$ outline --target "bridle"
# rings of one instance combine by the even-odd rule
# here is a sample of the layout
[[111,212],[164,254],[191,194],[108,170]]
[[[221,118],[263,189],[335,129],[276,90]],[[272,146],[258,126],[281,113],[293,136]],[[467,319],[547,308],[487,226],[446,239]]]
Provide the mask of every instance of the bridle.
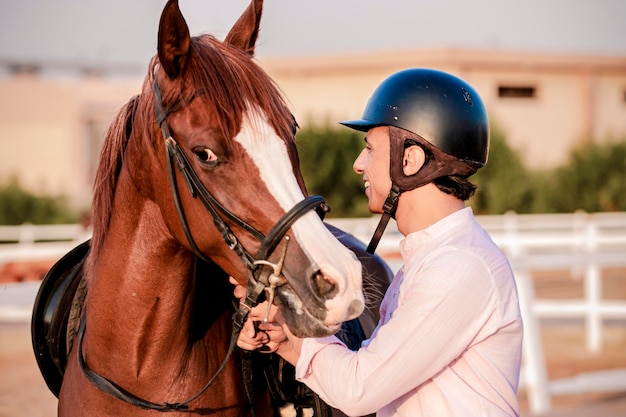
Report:
[[[185,401],[172,403],[156,403],[145,400],[127,391],[108,379],[91,370],[86,364],[82,351],[82,347],[86,325],[85,311],[83,311],[78,332],[78,364],[85,377],[99,389],[112,396],[127,403],[141,408],[162,411],[188,410],[190,403],[202,395],[224,369],[234,350],[237,339],[251,309],[261,301],[265,292],[270,306],[277,288],[287,283],[281,273],[290,238],[285,234],[297,220],[313,209],[322,217],[329,210],[322,196],[308,196],[282,216],[266,236],[248,223],[227,209],[208,191],[195,172],[185,154],[172,136],[166,117],[183,107],[179,101],[167,109],[163,108],[161,92],[155,79],[153,83],[154,103],[156,118],[164,139],[170,187],[180,222],[188,242],[197,257],[207,262],[212,262],[199,249],[191,233],[181,202],[174,167],[181,173],[192,197],[199,198],[211,216],[226,245],[237,254],[248,270],[246,297],[240,301],[239,308],[233,315],[232,320],[233,328],[227,353],[219,368],[200,391]],[[225,220],[224,217],[243,229],[262,243],[254,257],[246,250]],[[284,237],[285,243],[278,263],[272,263],[267,260]],[[187,103],[205,92],[201,90],[188,99]],[[265,266],[271,269],[270,274],[260,274]]]

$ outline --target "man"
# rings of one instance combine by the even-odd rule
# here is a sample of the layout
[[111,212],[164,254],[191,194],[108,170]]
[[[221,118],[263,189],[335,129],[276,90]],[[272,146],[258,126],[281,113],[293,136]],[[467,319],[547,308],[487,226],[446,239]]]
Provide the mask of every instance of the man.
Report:
[[[239,347],[250,349],[266,344],[296,367],[296,377],[329,404],[349,415],[363,415],[376,412],[378,416],[515,416],[520,413],[516,397],[521,359],[522,325],[514,279],[508,261],[474,218],[472,210],[464,204],[477,188],[467,178],[487,162],[489,139],[487,114],[481,98],[469,84],[453,75],[429,69],[408,69],[391,75],[380,84],[371,97],[360,120],[341,122],[345,126],[366,132],[366,146],[354,163],[354,170],[363,177],[370,211],[383,214],[381,224],[370,245],[374,248],[389,217],[395,217],[399,231],[405,236],[400,246],[404,264],[387,290],[380,309],[380,320],[371,337],[354,353],[336,338],[302,339],[293,336],[281,322],[278,311],[274,322],[261,325],[265,332],[244,331],[239,340]],[[257,320],[263,313],[252,312],[251,320]],[[241,297],[243,288],[237,288],[235,293]]]

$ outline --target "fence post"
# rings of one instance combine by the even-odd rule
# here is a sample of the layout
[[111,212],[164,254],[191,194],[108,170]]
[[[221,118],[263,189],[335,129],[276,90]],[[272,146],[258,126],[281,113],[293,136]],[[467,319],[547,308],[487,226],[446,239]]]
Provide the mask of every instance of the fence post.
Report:
[[534,290],[531,273],[527,268],[520,266],[518,261],[515,274],[518,290],[518,294],[524,329],[523,348],[524,365],[522,369],[524,373],[529,404],[530,411],[534,414],[540,414],[551,410],[551,398],[550,396],[539,322],[533,310],[533,306],[535,301]]
[[20,226],[19,233],[19,245],[23,247],[29,247],[33,245],[36,239],[36,227],[29,223],[25,223]]
[[531,272],[524,264],[524,258],[525,250],[519,240],[519,232],[518,217],[515,212],[507,212],[503,217],[507,248],[515,276],[524,330],[523,343],[522,347],[524,364],[522,369],[525,379],[530,412],[534,414],[540,414],[551,410],[551,400],[550,396],[539,322],[533,308],[535,302],[534,285]]
[[[602,319],[600,311],[600,305],[602,294],[601,270],[596,262],[589,262],[586,268],[584,286],[584,294],[587,306],[586,311],[586,342],[588,350],[593,353],[599,352],[602,347]],[[597,252],[597,239],[598,235],[596,222],[589,220],[587,226],[587,254],[591,255]]]

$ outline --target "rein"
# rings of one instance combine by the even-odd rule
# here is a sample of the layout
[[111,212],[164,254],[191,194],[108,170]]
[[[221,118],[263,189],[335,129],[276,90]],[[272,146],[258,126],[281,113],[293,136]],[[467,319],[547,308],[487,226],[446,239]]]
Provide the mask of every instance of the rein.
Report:
[[[230,249],[236,252],[249,272],[248,276],[246,296],[232,318],[233,329],[227,353],[219,368],[200,391],[185,401],[170,403],[156,403],[145,400],[127,391],[89,368],[84,358],[82,348],[86,325],[86,315],[84,311],[81,318],[78,335],[78,364],[85,377],[100,390],[131,405],[145,409],[165,411],[189,410],[189,404],[202,395],[212,384],[225,367],[233,352],[239,335],[251,309],[259,303],[265,291],[268,295],[268,314],[276,288],[285,284],[286,280],[282,275],[282,269],[288,246],[289,238],[286,233],[298,219],[310,211],[315,210],[322,218],[329,209],[322,196],[309,196],[298,203],[279,219],[266,236],[223,206],[206,188],[193,169],[188,159],[173,137],[166,120],[168,115],[183,107],[179,102],[167,110],[163,108],[160,90],[155,80],[153,87],[156,118],[164,139],[170,186],[179,219],[188,242],[196,255],[206,262],[212,262],[199,249],[191,233],[181,202],[174,167],[178,168],[193,198],[199,198],[211,216],[214,224]],[[224,216],[255,237],[261,244],[256,256],[252,256],[243,246],[223,217]],[[287,241],[278,263],[274,264],[267,260],[283,238]],[[269,276],[261,277],[261,271],[264,266],[272,268]],[[204,92],[202,90],[192,96],[189,102]]]

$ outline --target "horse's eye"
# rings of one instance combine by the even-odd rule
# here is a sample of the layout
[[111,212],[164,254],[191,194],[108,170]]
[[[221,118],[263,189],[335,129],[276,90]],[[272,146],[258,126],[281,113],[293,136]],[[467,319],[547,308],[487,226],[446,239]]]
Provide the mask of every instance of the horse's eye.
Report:
[[199,160],[204,163],[216,163],[218,162],[218,158],[217,156],[211,149],[207,148],[198,148],[193,151],[198,159]]

